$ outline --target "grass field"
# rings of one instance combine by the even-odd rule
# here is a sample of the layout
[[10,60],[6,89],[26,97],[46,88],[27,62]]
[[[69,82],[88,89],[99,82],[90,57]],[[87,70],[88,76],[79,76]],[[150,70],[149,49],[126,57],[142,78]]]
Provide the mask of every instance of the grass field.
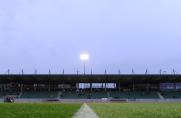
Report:
[[96,104],[89,104],[89,105],[97,114],[100,118],[181,118],[181,103],[114,103],[110,104],[110,103],[103,104],[99,103],[100,104],[94,103]]
[[[91,103],[89,104],[88,104],[97,114],[100,118],[181,118],[181,103],[103,103]],[[0,118],[72,118],[72,117],[80,108],[82,104],[76,104],[48,103],[25,103],[15,103],[11,104],[1,103],[0,106]]]
[[23,104],[6,104],[2,103],[1,105],[0,103],[0,118],[71,118],[75,112],[77,112],[81,106],[81,104],[52,104],[48,103],[42,104],[44,103],[30,104],[29,103]]

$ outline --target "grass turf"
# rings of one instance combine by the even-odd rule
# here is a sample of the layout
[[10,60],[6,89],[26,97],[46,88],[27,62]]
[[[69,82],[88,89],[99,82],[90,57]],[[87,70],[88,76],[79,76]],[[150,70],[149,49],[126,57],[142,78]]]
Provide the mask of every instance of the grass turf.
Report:
[[100,118],[181,118],[181,103],[108,103],[104,104],[98,103],[92,103],[94,104],[89,104],[89,105],[97,114]]
[[0,118],[71,118],[75,112],[77,112],[81,106],[81,104],[63,104],[39,103],[33,103],[35,104],[29,103],[21,103],[9,104],[3,103],[1,104],[0,105]]

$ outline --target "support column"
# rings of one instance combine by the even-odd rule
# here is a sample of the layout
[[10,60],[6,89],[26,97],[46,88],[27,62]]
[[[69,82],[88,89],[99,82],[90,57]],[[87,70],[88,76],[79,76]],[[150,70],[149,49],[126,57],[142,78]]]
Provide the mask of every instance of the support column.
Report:
[[90,89],[92,93],[92,83],[90,83]]
[[34,90],[36,93],[38,85],[38,84],[34,84]]
[[23,92],[23,84],[20,84],[20,92]]
[[105,93],[107,91],[106,88],[106,82],[105,85]]
[[50,84],[49,82],[48,90],[50,93]]
[[1,93],[2,91],[2,85],[0,85],[1,87]]

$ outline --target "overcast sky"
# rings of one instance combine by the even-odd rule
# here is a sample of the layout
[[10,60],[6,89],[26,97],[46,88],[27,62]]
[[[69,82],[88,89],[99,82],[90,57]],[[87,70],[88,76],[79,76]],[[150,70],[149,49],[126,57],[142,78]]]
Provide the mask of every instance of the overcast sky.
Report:
[[25,73],[33,73],[35,68],[38,69],[38,73],[48,73],[49,68],[54,73],[61,73],[64,68],[66,73],[76,73],[77,68],[82,74],[83,70],[83,64],[79,58],[80,53],[85,52],[90,53],[90,59],[86,64],[86,73],[90,73],[90,69],[92,68],[94,73],[104,73],[105,67],[108,73],[117,73],[119,68],[122,73],[131,73],[131,69],[134,68],[135,73],[144,73],[146,68],[149,70],[149,73],[158,73],[160,69],[166,70],[169,74],[173,68],[178,72],[181,72],[181,0],[0,0],[0,73],[6,73],[8,68],[11,69],[11,73],[19,73],[23,67]]

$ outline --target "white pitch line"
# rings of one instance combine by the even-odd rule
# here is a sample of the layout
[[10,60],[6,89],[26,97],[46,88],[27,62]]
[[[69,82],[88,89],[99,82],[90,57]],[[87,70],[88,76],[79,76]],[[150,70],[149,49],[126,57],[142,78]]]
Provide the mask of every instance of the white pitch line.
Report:
[[74,118],[99,118],[93,110],[85,103],[81,106],[81,107],[78,112],[77,111],[73,117]]

